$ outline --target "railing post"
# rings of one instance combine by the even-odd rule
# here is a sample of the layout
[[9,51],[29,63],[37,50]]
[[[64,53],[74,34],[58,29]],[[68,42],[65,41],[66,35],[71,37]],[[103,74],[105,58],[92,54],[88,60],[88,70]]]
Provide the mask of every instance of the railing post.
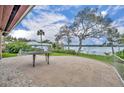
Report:
[[2,58],[2,30],[0,30],[0,61]]

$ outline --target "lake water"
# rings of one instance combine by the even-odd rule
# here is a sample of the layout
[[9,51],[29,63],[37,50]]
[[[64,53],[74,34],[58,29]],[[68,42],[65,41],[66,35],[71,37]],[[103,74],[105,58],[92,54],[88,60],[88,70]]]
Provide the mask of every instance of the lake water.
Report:
[[[81,51],[79,52],[83,53],[92,54],[101,55],[105,55],[105,51],[107,53],[111,53],[112,51],[111,47],[82,47]],[[114,47],[114,51],[117,52],[123,50],[124,50],[124,47]],[[78,47],[70,47],[70,49],[77,51],[78,49]],[[69,47],[64,47],[64,49],[67,49]]]
[[[80,50],[81,53],[92,54],[101,55],[105,55],[105,53],[111,53],[112,51],[111,47],[82,47],[81,52]],[[114,47],[114,51],[117,52],[123,50],[124,50],[124,47]],[[70,46],[70,49],[77,51],[78,49],[78,47],[74,47]],[[48,50],[46,48],[48,47],[42,46],[42,48],[45,50]],[[64,46],[64,49],[68,49],[68,47],[66,46]],[[37,48],[41,48],[41,47],[41,46],[37,46]],[[36,46],[35,45],[35,47],[36,47]]]

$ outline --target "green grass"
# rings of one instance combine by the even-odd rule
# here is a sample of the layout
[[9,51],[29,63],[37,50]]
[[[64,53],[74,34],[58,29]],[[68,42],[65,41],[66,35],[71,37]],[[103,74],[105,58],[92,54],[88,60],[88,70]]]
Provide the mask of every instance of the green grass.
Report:
[[51,56],[71,56],[71,54],[62,53],[58,53],[54,52],[49,55]]
[[93,59],[104,62],[105,63],[112,64],[113,63],[112,56],[108,56],[98,55],[88,54],[84,54],[83,53],[79,54],[80,57],[84,57],[88,58]]
[[124,59],[124,51],[119,51],[121,52],[117,52],[116,55],[123,59]]
[[9,57],[13,57],[17,56],[17,54],[11,53],[2,53],[2,57],[5,58]]
[[77,55],[75,53],[75,55],[63,53],[61,53],[54,52],[49,55],[51,56],[77,56],[84,57],[88,58],[93,59],[104,62],[105,63],[112,64],[113,62],[112,63],[113,59],[112,61],[112,56],[107,56],[97,55],[89,54],[85,54],[81,53]]

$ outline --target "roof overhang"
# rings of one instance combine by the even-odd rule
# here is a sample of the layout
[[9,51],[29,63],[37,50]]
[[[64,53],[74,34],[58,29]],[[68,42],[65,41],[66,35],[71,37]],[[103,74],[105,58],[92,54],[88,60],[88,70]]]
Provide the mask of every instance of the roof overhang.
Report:
[[6,34],[10,33],[11,30],[14,29],[28,13],[33,7],[33,5],[0,5],[0,29],[3,33],[3,35],[8,35]]

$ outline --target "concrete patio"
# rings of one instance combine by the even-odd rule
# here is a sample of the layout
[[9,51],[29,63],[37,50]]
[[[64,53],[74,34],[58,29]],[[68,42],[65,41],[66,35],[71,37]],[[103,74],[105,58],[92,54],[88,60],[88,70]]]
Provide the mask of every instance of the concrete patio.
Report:
[[0,64],[0,86],[7,86],[11,87],[16,86],[32,86],[51,87],[67,87],[65,86],[72,87],[113,87],[118,87],[122,86],[122,83],[113,69],[111,65],[105,64],[101,62],[94,60],[86,58],[79,57],[73,56],[54,56],[50,57],[50,65],[48,65],[45,61],[45,57],[43,56],[37,56],[36,61],[36,66],[34,69],[32,66],[32,56],[17,56],[19,57],[8,58],[4,58]]

